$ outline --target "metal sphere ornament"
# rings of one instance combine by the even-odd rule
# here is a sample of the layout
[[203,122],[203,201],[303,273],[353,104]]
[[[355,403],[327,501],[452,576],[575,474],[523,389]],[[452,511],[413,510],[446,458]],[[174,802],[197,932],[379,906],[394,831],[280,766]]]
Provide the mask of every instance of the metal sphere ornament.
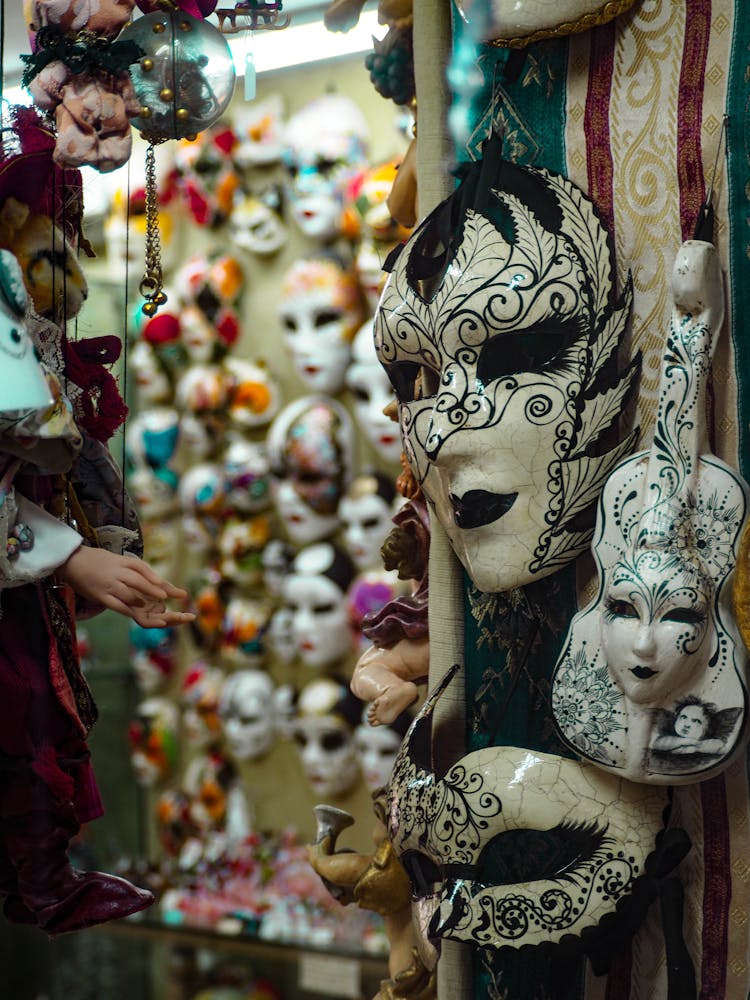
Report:
[[177,8],[177,6],[144,15],[131,23],[119,37],[137,43],[143,53],[139,62],[131,67],[132,82],[141,107],[140,114],[131,122],[149,142],[146,158],[146,223],[145,268],[140,290],[145,299],[142,310],[150,318],[167,299],[163,289],[160,248],[154,146],[169,139],[192,139],[217,121],[226,110],[233,95],[236,74],[229,46],[220,32],[212,25]]
[[150,142],[186,138],[201,132],[217,121],[229,105],[235,86],[235,69],[229,46],[220,32],[211,24],[178,10],[167,10],[149,14],[135,20],[123,32],[120,38],[134,40],[146,53],[131,69],[133,85],[141,105],[141,113],[132,123]]

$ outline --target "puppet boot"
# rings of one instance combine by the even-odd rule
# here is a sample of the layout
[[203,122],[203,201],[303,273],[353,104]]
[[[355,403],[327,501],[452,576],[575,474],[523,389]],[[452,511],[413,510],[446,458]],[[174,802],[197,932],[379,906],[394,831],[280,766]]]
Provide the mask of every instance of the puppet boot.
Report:
[[6,904],[6,916],[12,920],[23,917],[27,909],[33,915],[38,926],[52,936],[81,929],[132,914],[150,905],[155,899],[150,892],[137,888],[122,878],[99,872],[79,871],[71,866],[67,854],[69,842],[79,829],[72,804],[66,804],[49,811],[36,811],[4,821],[5,847],[17,873],[17,898],[11,895]]
[[3,910],[6,917],[10,922],[21,924],[36,924],[36,916],[24,904],[18,894],[18,879],[16,870],[12,863],[2,842],[0,842],[0,897],[4,897],[4,903]]

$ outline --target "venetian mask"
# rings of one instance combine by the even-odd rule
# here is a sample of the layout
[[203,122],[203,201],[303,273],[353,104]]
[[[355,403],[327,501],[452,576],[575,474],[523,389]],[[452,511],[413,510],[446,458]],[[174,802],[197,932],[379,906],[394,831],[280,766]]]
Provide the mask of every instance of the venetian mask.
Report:
[[379,361],[375,352],[373,337],[373,319],[366,321],[355,336],[352,347],[352,361],[346,373],[346,384],[352,395],[355,419],[359,430],[370,443],[379,457],[386,463],[398,466],[402,451],[401,433],[397,423],[384,413],[384,409],[394,403],[394,388]]
[[178,381],[176,388],[176,400],[179,407],[203,419],[211,420],[226,409],[230,390],[230,380],[227,372],[219,365],[197,364],[187,369]]
[[183,706],[182,725],[183,735],[193,748],[205,748],[218,742],[221,732],[221,725],[219,715],[219,699],[223,681],[223,672],[200,661],[189,666],[183,679],[181,691],[181,699]]
[[312,101],[290,118],[285,131],[284,161],[291,177],[290,194],[290,208],[292,217],[303,234],[313,239],[329,242],[341,232],[347,186],[366,163],[368,136],[367,124],[360,110],[349,98],[339,95],[325,95]]
[[262,579],[262,551],[270,536],[270,520],[263,513],[252,516],[239,517],[233,516],[228,518],[222,526],[218,539],[218,552],[220,560],[220,571],[223,578],[242,587],[254,587],[259,585]]
[[279,311],[285,346],[291,357],[297,373],[310,390],[335,394],[343,389],[346,370],[351,358],[351,341],[363,318],[363,312],[359,288],[355,275],[332,258],[315,257],[296,261],[285,274],[281,289],[282,299]]
[[294,661],[297,651],[293,629],[294,613],[290,608],[283,606],[273,612],[269,624],[267,636],[269,648],[277,660],[285,664],[290,664]]
[[224,361],[224,369],[228,377],[228,410],[231,424],[240,431],[266,426],[276,415],[281,403],[281,390],[278,383],[265,366],[231,356]]
[[167,698],[155,696],[145,700],[138,705],[135,716],[129,727],[129,736],[131,748],[130,758],[138,783],[145,786],[152,786],[165,779],[172,773],[177,765],[179,752],[178,741],[178,711],[176,705]]
[[175,486],[178,474],[169,468],[177,452],[179,440],[180,417],[177,411],[170,407],[159,406],[142,410],[131,422],[127,439],[127,456],[134,465],[139,466],[159,472],[165,479],[169,476]]
[[389,782],[404,735],[412,719],[411,715],[403,713],[390,725],[373,726],[368,723],[365,710],[360,724],[355,731],[355,744],[360,767],[369,789],[373,792],[386,786]]
[[241,437],[231,437],[223,454],[223,469],[227,509],[235,514],[253,513],[265,509],[271,503],[270,480],[270,465],[265,447],[259,443],[248,441]]
[[224,683],[221,694],[220,710],[225,740],[229,751],[236,760],[257,760],[268,754],[276,737],[276,726],[273,682],[268,674],[257,670],[240,670],[230,675]]
[[337,798],[349,792],[360,776],[353,734],[362,707],[343,683],[331,678],[320,678],[305,686],[300,694],[296,716],[292,724],[292,733],[298,748],[305,777],[313,793],[321,799]]
[[271,538],[262,553],[263,581],[264,587],[272,596],[277,597],[281,595],[284,581],[291,567],[296,551],[294,547],[279,538]]
[[354,574],[354,568],[347,556],[330,543],[322,542],[308,547],[299,552],[284,583],[282,592],[284,604],[292,614],[292,634],[298,656],[307,667],[333,666],[353,650],[353,637],[348,618],[346,592]]
[[129,629],[130,660],[139,690],[144,694],[151,695],[164,688],[175,670],[177,638],[174,628],[144,628],[132,622]]
[[284,408],[272,424],[266,441],[272,470],[272,488],[275,507],[292,542],[301,546],[333,535],[339,527],[338,505],[347,484],[354,454],[354,434],[351,419],[343,406],[326,396],[307,396],[296,400]]
[[678,251],[672,279],[674,306],[664,355],[654,442],[651,449],[626,459],[612,472],[601,497],[593,549],[599,572],[599,591],[594,601],[574,618],[553,682],[553,711],[566,741],[587,760],[637,781],[676,784],[703,780],[726,767],[744,743],[747,657],[739,637],[731,605],[731,578],[747,509],[748,487],[739,475],[709,452],[706,428],[706,389],[714,345],[724,317],[723,285],[718,255],[712,244],[691,240]]
[[166,369],[155,350],[146,340],[138,339],[130,352],[128,360],[135,377],[136,391],[139,403],[143,406],[160,405],[171,401],[173,394],[173,385]]
[[[663,825],[663,812],[668,801],[667,790],[632,783],[575,761],[517,747],[493,746],[466,754],[442,775],[435,773],[429,755],[433,708],[456,671],[450,671],[422,708],[400,749],[388,790],[390,838],[412,883],[413,917],[423,936],[423,953],[429,956],[429,945],[448,939],[493,948],[555,944],[586,932],[590,939],[602,919],[611,934],[618,916],[627,922],[629,904],[638,905],[637,884],[648,875],[647,864]],[[544,868],[539,860],[554,844],[555,864]],[[545,843],[542,855],[536,855],[532,845]]]
[[395,485],[390,477],[376,472],[359,476],[350,485],[339,506],[339,516],[342,523],[344,545],[358,570],[380,567],[382,563],[380,548],[393,526],[391,520],[395,495]]
[[261,257],[269,257],[279,252],[288,240],[288,231],[282,214],[283,204],[282,189],[277,185],[270,185],[255,192],[241,192],[236,196],[230,223],[233,241],[238,247]]
[[583,552],[593,532],[580,525],[616,461],[632,447],[632,437],[611,451],[590,458],[594,447],[617,421],[636,375],[637,361],[622,376],[613,369],[612,357],[625,331],[632,298],[630,284],[619,302],[614,298],[612,253],[608,236],[591,203],[567,179],[549,172],[502,162],[496,136],[487,143],[484,160],[470,166],[459,189],[427,218],[407,243],[388,279],[375,320],[375,348],[396,392],[406,453],[411,467],[457,555],[476,586],[484,592],[506,591],[551,573]]
[[223,658],[231,664],[246,667],[260,665],[266,656],[265,639],[270,616],[270,609],[264,601],[238,595],[230,598],[225,607],[221,627],[221,651]]
[[243,168],[270,165],[281,160],[283,152],[283,102],[280,95],[274,94],[261,101],[256,100],[248,104],[243,105],[235,120],[235,130],[238,140],[238,146],[235,153],[235,159]]
[[212,547],[219,530],[219,524],[226,498],[223,471],[216,463],[202,462],[189,467],[180,480],[178,491],[182,513],[182,525],[187,543],[203,553]]
[[175,150],[175,165],[179,174],[178,188],[195,223],[216,229],[230,217],[235,190],[239,187],[239,177],[232,157],[237,145],[237,136],[229,126],[219,123],[202,131],[195,140],[179,140]]
[[138,468],[128,475],[127,482],[129,492],[141,518],[147,521],[157,520],[168,517],[177,511],[177,477],[173,470],[166,468],[154,470],[144,467]]
[[236,771],[230,761],[217,751],[197,755],[191,760],[185,771],[183,779],[183,790],[188,800],[188,813],[190,820],[199,833],[203,834],[223,828],[226,822],[229,794],[230,789],[236,784]]
[[360,221],[361,234],[356,254],[355,264],[360,283],[371,311],[375,311],[387,276],[383,269],[388,254],[397,244],[408,239],[411,230],[402,226],[391,216],[387,203],[399,166],[399,160],[390,160],[365,172],[354,201],[354,209]]

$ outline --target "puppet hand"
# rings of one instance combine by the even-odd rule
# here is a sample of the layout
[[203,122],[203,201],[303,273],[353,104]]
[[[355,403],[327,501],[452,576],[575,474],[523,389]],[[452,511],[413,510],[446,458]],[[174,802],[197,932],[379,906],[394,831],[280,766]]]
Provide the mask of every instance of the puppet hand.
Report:
[[104,549],[80,546],[57,571],[57,576],[72,587],[78,595],[93,603],[118,612],[131,618],[144,628],[174,626],[192,621],[195,616],[191,613],[168,610],[165,602],[169,599],[186,599],[188,593],[161,578],[148,564],[133,556],[121,556]]

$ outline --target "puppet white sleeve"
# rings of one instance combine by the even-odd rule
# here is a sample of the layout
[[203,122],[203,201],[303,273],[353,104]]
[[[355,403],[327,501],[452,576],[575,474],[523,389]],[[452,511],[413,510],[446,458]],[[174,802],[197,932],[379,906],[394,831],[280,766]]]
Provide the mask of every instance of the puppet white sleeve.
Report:
[[0,493],[0,589],[18,586],[38,581],[51,574],[69,558],[82,544],[82,538],[80,534],[16,492],[12,487],[4,496]]

